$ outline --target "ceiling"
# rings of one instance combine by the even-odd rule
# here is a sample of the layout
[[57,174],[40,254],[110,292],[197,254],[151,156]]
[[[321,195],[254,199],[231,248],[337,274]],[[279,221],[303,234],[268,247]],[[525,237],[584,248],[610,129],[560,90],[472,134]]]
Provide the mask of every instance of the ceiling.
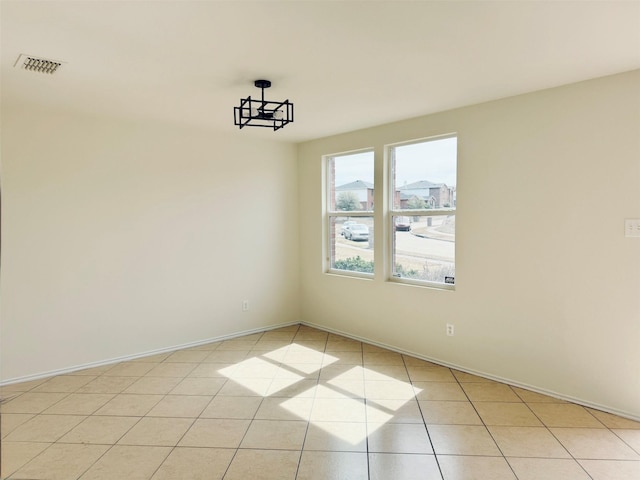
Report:
[[[640,68],[640,1],[466,1],[156,1],[51,1],[35,2],[2,0],[0,9],[2,102],[6,105],[40,104],[92,114],[166,122],[248,136],[296,142]],[[274,82],[265,95],[268,100],[291,100],[295,105],[295,122],[278,131],[255,128],[236,129],[233,125],[233,107],[244,97],[261,93],[252,83],[260,77]],[[20,53],[66,62],[55,75],[36,74],[13,66]]]

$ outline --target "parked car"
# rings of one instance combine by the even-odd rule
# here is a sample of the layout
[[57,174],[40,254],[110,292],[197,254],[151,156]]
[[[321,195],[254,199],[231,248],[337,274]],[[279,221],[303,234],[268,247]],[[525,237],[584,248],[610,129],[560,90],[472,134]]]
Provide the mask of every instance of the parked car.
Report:
[[369,237],[369,229],[367,225],[355,223],[346,226],[344,236],[346,239],[355,241],[360,240],[366,241]]
[[411,225],[410,220],[406,217],[397,217],[395,223],[395,230],[398,231],[410,231],[411,229]]
[[342,225],[341,231],[340,234],[344,237],[347,230],[347,227],[351,225],[357,224],[357,222],[356,221],[346,220]]

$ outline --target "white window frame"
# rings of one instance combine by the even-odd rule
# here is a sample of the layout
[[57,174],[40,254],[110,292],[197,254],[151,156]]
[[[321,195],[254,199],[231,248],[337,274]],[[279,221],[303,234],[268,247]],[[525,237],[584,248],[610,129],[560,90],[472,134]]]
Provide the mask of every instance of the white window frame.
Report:
[[[324,155],[322,158],[322,163],[324,171],[325,184],[323,206],[325,212],[324,231],[325,259],[324,266],[325,273],[335,274],[343,276],[356,277],[368,279],[373,279],[376,273],[370,273],[347,270],[337,269],[332,266],[332,232],[331,225],[332,219],[340,217],[365,217],[373,219],[375,224],[374,210],[340,211],[331,209],[332,191],[332,185],[333,181],[330,163],[334,158],[338,157],[370,152],[374,157],[374,171],[375,169],[375,153],[373,148],[366,148],[356,150]],[[375,266],[376,262],[375,251],[373,261]],[[374,178],[374,193],[376,187]],[[374,231],[369,234],[374,236]]]
[[[395,269],[395,221],[396,217],[418,216],[441,216],[456,215],[457,200],[455,206],[451,208],[410,210],[395,208],[394,202],[395,190],[394,170],[395,164],[394,149],[398,147],[458,137],[458,133],[449,133],[451,134],[440,135],[385,145],[385,156],[387,159],[388,169],[387,182],[387,203],[388,221],[386,225],[387,229],[387,243],[388,247],[385,255],[388,268],[388,276],[387,281],[395,283],[406,284],[440,289],[445,290],[455,290],[455,284],[449,284],[424,280],[399,277],[394,275]],[[456,157],[456,177],[458,162]],[[457,264],[455,256],[453,265]]]

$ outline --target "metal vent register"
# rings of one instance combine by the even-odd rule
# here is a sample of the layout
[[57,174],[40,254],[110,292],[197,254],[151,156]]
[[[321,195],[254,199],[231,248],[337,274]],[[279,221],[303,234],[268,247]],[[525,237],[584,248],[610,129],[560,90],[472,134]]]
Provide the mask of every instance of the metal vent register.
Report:
[[55,73],[61,66],[63,62],[47,59],[21,54],[18,58],[14,66],[22,68],[30,71],[51,74]]

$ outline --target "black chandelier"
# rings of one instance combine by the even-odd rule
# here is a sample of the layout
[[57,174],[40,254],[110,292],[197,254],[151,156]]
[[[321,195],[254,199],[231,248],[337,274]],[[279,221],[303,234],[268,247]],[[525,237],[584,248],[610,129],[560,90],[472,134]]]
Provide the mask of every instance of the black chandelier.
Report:
[[240,106],[234,108],[234,123],[241,129],[246,126],[264,127],[271,128],[275,131],[283,127],[287,124],[293,122],[293,104],[288,99],[283,101],[273,101],[265,100],[264,95],[264,89],[271,86],[270,80],[255,80],[254,85],[262,90],[261,100],[253,99],[250,96],[240,100]]

